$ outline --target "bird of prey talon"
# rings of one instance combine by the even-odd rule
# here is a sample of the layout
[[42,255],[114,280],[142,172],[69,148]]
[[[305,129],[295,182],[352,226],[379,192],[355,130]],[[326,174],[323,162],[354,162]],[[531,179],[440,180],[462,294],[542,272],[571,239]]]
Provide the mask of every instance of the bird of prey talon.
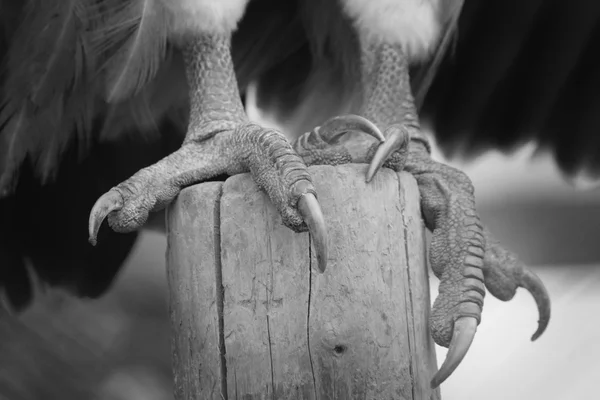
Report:
[[[432,271],[440,279],[439,294],[434,303],[430,319],[431,335],[437,344],[449,349],[446,359],[431,381],[431,387],[437,387],[451,375],[466,355],[475,336],[481,317],[486,286],[498,299],[507,300],[513,297],[517,287],[524,287],[532,294],[538,306],[540,317],[536,338],[545,330],[550,317],[550,300],[543,283],[530,271],[520,265],[496,242],[487,246],[486,242],[491,236],[480,222],[476,209],[473,185],[468,177],[461,171],[433,160],[430,156],[429,140],[421,133],[417,111],[410,84],[408,57],[401,46],[394,46],[384,42],[365,41],[361,44],[362,58],[376,60],[371,65],[363,62],[363,92],[368,93],[356,113],[367,116],[346,115],[333,118],[298,139],[294,147],[308,164],[327,164],[334,165],[347,162],[369,163],[366,180],[371,181],[378,170],[383,166],[399,171],[405,170],[415,177],[420,191],[421,207],[426,227],[433,233],[429,256]],[[382,127],[385,139],[375,143],[367,136],[341,135],[350,131],[378,132]]]
[[[331,118],[320,126],[315,127],[312,131],[305,133],[297,138],[293,145],[294,149],[303,159],[307,165],[338,165],[348,163],[366,163],[373,158],[374,153],[382,143],[386,143],[385,136],[375,124],[365,118],[350,114]],[[401,172],[406,156],[406,152],[399,151],[390,155],[386,165]]]
[[[507,302],[521,286],[533,295],[540,315],[533,341],[546,330],[550,317],[550,298],[541,280],[495,240],[478,218],[473,184],[463,172],[432,159],[429,141],[422,128],[427,124],[442,152],[474,157],[489,149],[509,151],[530,140],[552,153],[563,172],[599,176],[600,136],[588,134],[600,130],[597,106],[600,102],[600,63],[595,55],[600,44],[600,1],[575,0],[569,3],[545,0],[91,0],[0,0],[0,287],[13,307],[23,309],[33,298],[28,265],[48,284],[68,288],[79,296],[98,297],[107,291],[136,241],[136,230],[150,225],[153,213],[166,207],[184,187],[219,176],[249,172],[275,205],[286,225],[296,231],[310,231],[321,272],[327,264],[326,225],[306,165],[367,163],[365,178],[369,183],[381,167],[412,173],[418,183],[425,226],[434,233],[429,252],[430,266],[441,282],[429,321],[435,343],[450,348],[446,359],[431,383],[436,387],[449,377],[467,353],[481,319],[485,290]],[[249,120],[244,108],[250,102],[281,124],[281,130],[267,129]],[[80,233],[88,222],[89,237]],[[105,218],[112,229],[101,229]]]
[[141,170],[129,179],[113,188],[96,202],[90,214],[89,227],[90,242],[95,245],[98,231],[103,220],[107,216],[112,229],[118,232],[130,232],[141,228],[147,220],[150,212],[161,210],[174,199],[182,188],[224,174],[232,175],[249,171],[260,188],[266,191],[282,216],[285,225],[297,232],[305,231],[307,226],[313,236],[319,271],[324,272],[327,260],[326,227],[320,206],[316,200],[316,193],[304,162],[293,150],[287,139],[278,131],[264,128],[248,121],[242,105],[230,52],[230,40],[228,36],[204,35],[199,38],[187,39],[183,51],[190,94],[190,114],[188,130],[184,143],[180,149],[154,164]]

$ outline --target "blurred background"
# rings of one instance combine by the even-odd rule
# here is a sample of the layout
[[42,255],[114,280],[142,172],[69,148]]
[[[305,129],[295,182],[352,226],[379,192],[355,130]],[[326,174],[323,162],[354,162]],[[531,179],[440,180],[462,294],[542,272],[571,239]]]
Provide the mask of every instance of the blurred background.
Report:
[[[481,326],[470,352],[456,372],[442,387],[442,398],[448,400],[489,399],[520,399],[573,400],[594,398],[600,373],[600,227],[600,191],[580,189],[563,179],[550,158],[542,155],[531,159],[533,146],[527,146],[519,152],[508,156],[492,153],[466,164],[457,160],[445,161],[462,169],[474,180],[480,214],[483,221],[504,245],[518,254],[547,284],[553,303],[552,319],[548,331],[534,344],[529,339],[536,327],[537,313],[532,297],[521,290],[511,302],[503,303],[487,295]],[[60,366],[50,365],[38,369],[45,373],[27,378],[13,399],[67,398],[69,392],[74,399],[172,400],[172,383],[167,290],[164,258],[166,247],[165,235],[154,232],[144,232],[109,295],[94,301],[77,301],[56,291],[44,293],[45,301],[40,301],[22,317],[24,333],[29,328],[56,345],[55,352],[66,363]],[[54,397],[46,386],[59,385],[63,387],[59,397]],[[437,294],[437,279],[431,278],[432,298]],[[445,358],[445,349],[438,348],[438,364]],[[20,351],[3,342],[0,346],[5,351]],[[71,376],[69,381],[60,381],[65,374]],[[42,357],[28,362],[44,362]],[[437,160],[445,159],[436,151]]]

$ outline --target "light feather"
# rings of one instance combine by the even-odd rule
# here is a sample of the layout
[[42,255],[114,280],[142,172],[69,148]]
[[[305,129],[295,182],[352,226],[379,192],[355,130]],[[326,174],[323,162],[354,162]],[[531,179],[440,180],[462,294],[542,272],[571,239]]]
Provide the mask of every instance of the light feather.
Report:
[[106,99],[110,102],[118,102],[138,93],[148,83],[153,79],[166,55],[169,26],[169,15],[158,0],[104,0],[103,22],[93,34],[93,39],[97,53],[102,55],[105,60],[104,66],[106,74]]

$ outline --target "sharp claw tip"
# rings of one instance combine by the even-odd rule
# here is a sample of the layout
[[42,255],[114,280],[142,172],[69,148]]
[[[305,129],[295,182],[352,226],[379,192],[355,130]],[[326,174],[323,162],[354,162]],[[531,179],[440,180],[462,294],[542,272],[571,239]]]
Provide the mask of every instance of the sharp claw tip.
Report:
[[315,196],[311,193],[307,193],[301,197],[298,203],[299,211],[309,228],[315,250],[317,261],[317,268],[322,274],[326,268],[328,255],[327,236],[325,221],[319,204]]
[[374,178],[378,171],[380,170],[381,166],[378,162],[377,166],[372,164],[370,165],[366,175],[366,183],[370,183]]
[[476,333],[478,321],[472,317],[461,317],[455,321],[452,338],[446,358],[431,382],[432,388],[435,388],[445,381],[454,371],[462,361],[468,351]]
[[97,242],[97,235],[98,233],[96,228],[92,223],[92,221],[90,221],[89,226],[88,241],[92,246],[96,246]]
[[438,388],[441,383],[442,383],[436,375],[431,381],[430,383],[430,387],[431,389],[435,389]]
[[431,389],[435,389],[439,387],[450,375],[445,375],[447,374],[440,372],[442,371],[438,371],[434,376],[431,381],[430,383],[430,387]]
[[104,220],[111,212],[119,210],[123,207],[123,198],[121,194],[115,191],[111,190],[100,197],[93,206],[90,214],[88,223],[89,235],[88,241],[94,247],[97,243],[97,234]]
[[546,329],[547,323],[540,322],[536,331],[531,337],[531,342],[535,341],[544,333]]
[[369,165],[367,173],[367,183],[370,182],[381,168],[389,156],[394,150],[385,145],[381,145],[376,151]]
[[525,268],[520,286],[526,289],[533,297],[537,305],[539,316],[537,329],[531,337],[531,342],[536,340],[546,331],[550,318],[551,311],[549,295],[542,281],[536,274]]
[[326,262],[320,262],[319,260],[318,265],[318,269],[320,273],[324,273],[326,269]]

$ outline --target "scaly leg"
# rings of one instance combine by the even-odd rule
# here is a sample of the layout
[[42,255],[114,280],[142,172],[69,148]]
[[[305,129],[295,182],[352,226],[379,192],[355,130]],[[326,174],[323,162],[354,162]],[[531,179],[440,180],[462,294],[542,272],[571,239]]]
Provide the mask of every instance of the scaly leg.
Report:
[[362,136],[351,142],[331,146],[340,131],[354,130],[350,121],[344,129],[344,122],[349,117],[337,117],[298,139],[294,147],[308,164],[337,164],[345,162],[371,162],[367,172],[368,182],[382,165],[399,171],[403,168],[415,176],[421,193],[421,205],[426,227],[434,233],[429,255],[432,271],[440,279],[439,294],[434,303],[430,321],[432,336],[437,344],[449,348],[447,358],[432,381],[432,387],[437,387],[454,371],[468,351],[480,321],[485,291],[484,284],[493,295],[505,301],[513,297],[517,287],[523,287],[530,291],[536,300],[540,315],[538,329],[532,338],[534,340],[542,334],[548,323],[550,315],[550,301],[544,285],[535,274],[519,264],[516,257],[499,246],[483,228],[476,211],[473,186],[469,178],[460,171],[431,159],[429,141],[420,131],[419,122],[410,87],[408,60],[400,46],[363,40],[361,45],[364,95],[362,106],[358,113],[385,130],[386,141],[380,145]]
[[110,227],[119,232],[129,232],[140,228],[146,221],[150,212],[164,208],[174,199],[182,188],[222,174],[231,175],[250,171],[258,186],[265,190],[281,214],[285,225],[296,231],[310,230],[317,255],[319,270],[324,271],[327,261],[326,230],[320,207],[316,199],[316,194],[305,164],[281,133],[272,129],[266,129],[248,121],[241,102],[230,52],[231,35],[201,34],[194,37],[187,42],[183,51],[190,90],[190,120],[187,134],[181,148],[155,164],[143,169],[102,196],[95,204],[90,215],[89,229],[90,241],[94,245],[100,226],[107,215]]

